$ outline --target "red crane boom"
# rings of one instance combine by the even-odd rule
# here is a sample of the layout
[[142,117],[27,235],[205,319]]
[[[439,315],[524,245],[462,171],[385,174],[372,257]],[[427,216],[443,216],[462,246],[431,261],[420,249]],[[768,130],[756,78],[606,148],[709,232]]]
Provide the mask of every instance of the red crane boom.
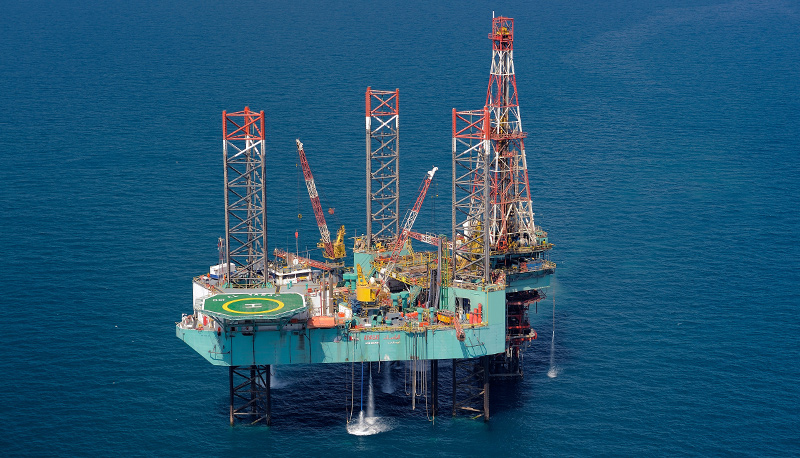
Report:
[[331,259],[335,258],[333,245],[330,238],[330,234],[324,217],[314,179],[303,148],[303,144],[296,138],[297,147],[304,176],[305,181],[312,204],[319,229],[325,253],[325,257]]

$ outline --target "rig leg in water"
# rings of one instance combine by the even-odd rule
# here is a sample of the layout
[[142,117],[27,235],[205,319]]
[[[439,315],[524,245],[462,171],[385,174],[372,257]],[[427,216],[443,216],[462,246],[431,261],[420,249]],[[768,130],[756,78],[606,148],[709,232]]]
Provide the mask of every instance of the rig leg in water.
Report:
[[452,380],[453,388],[453,415],[460,413],[467,413],[476,419],[483,416],[485,422],[489,420],[489,356],[484,356],[480,358],[464,359],[453,359],[453,366]]
[[254,365],[250,366],[230,366],[229,371],[230,409],[230,423],[232,427],[236,419],[244,420],[252,424],[271,425],[271,394],[270,365]]

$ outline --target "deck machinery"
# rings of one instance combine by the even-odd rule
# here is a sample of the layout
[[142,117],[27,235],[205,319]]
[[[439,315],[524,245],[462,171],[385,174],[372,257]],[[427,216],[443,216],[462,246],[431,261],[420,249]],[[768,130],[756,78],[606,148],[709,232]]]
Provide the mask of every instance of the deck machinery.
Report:
[[[352,267],[320,262],[283,252],[273,261],[268,259],[266,231],[267,222],[264,163],[264,112],[223,113],[226,231],[219,264],[193,280],[193,313],[185,315],[176,327],[176,335],[212,364],[229,367],[230,422],[240,419],[253,423],[270,423],[270,365],[402,361],[426,365],[434,416],[438,409],[438,360],[452,360],[452,413],[465,412],[489,420],[489,381],[495,377],[522,377],[523,346],[537,337],[528,317],[529,306],[542,299],[556,266],[546,256],[553,246],[534,219],[513,61],[514,20],[499,16],[491,21],[492,65],[485,106],[478,110],[452,112],[452,233],[450,238],[410,231],[435,169],[427,174],[416,203],[401,225],[399,199],[398,141],[399,91],[366,90],[366,183],[367,215],[366,234],[355,238]],[[433,251],[415,252],[408,241],[409,236],[436,247]],[[320,202],[315,188],[311,196],[317,210]],[[320,244],[330,252],[330,239]]]

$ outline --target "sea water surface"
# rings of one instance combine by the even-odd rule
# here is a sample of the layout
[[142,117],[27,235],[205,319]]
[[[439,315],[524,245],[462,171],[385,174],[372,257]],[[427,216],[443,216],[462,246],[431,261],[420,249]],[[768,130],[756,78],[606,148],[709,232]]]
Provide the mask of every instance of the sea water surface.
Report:
[[[4,455],[230,455],[313,456],[338,454],[424,456],[773,455],[800,455],[799,229],[800,185],[800,5],[788,0],[474,2],[467,4],[374,1],[332,2],[36,1],[3,3],[0,24],[0,236],[3,283],[0,377],[0,448]],[[373,377],[380,387],[388,377],[392,389],[375,389],[375,411],[387,428],[371,437],[348,434],[349,399],[359,368],[346,365],[277,367],[273,427],[228,426],[227,369],[212,366],[174,336],[174,323],[191,310],[190,279],[217,262],[216,239],[223,233],[221,112],[250,108],[267,114],[269,245],[294,248],[293,233],[298,230],[300,249],[314,248],[318,235],[297,164],[294,138],[303,140],[325,206],[337,209],[329,224],[347,224],[348,237],[364,231],[364,90],[401,89],[401,206],[410,206],[426,170],[440,167],[416,226],[420,231],[450,232],[450,111],[483,107],[491,56],[489,34],[492,12],[515,18],[515,65],[537,223],[549,231],[559,271],[535,321],[540,338],[526,353],[523,381],[493,385],[490,423],[441,415],[432,423],[421,400],[412,412],[401,365]],[[554,378],[551,373],[552,297],[555,301]],[[443,370],[441,390],[449,390]]]

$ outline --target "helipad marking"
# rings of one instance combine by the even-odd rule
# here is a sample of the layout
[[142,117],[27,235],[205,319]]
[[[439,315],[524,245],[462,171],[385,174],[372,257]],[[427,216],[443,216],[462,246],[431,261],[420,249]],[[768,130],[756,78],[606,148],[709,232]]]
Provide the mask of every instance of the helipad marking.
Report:
[[[229,301],[223,304],[222,309],[232,313],[241,314],[265,314],[273,312],[279,310],[284,307],[285,304],[281,301],[275,299],[269,298],[261,298],[250,297],[246,298],[242,298]],[[279,305],[276,307],[268,310],[252,311],[240,311],[231,309],[229,305],[241,301],[268,301],[277,303]],[[252,303],[244,305],[249,308],[262,307],[262,306]]]

